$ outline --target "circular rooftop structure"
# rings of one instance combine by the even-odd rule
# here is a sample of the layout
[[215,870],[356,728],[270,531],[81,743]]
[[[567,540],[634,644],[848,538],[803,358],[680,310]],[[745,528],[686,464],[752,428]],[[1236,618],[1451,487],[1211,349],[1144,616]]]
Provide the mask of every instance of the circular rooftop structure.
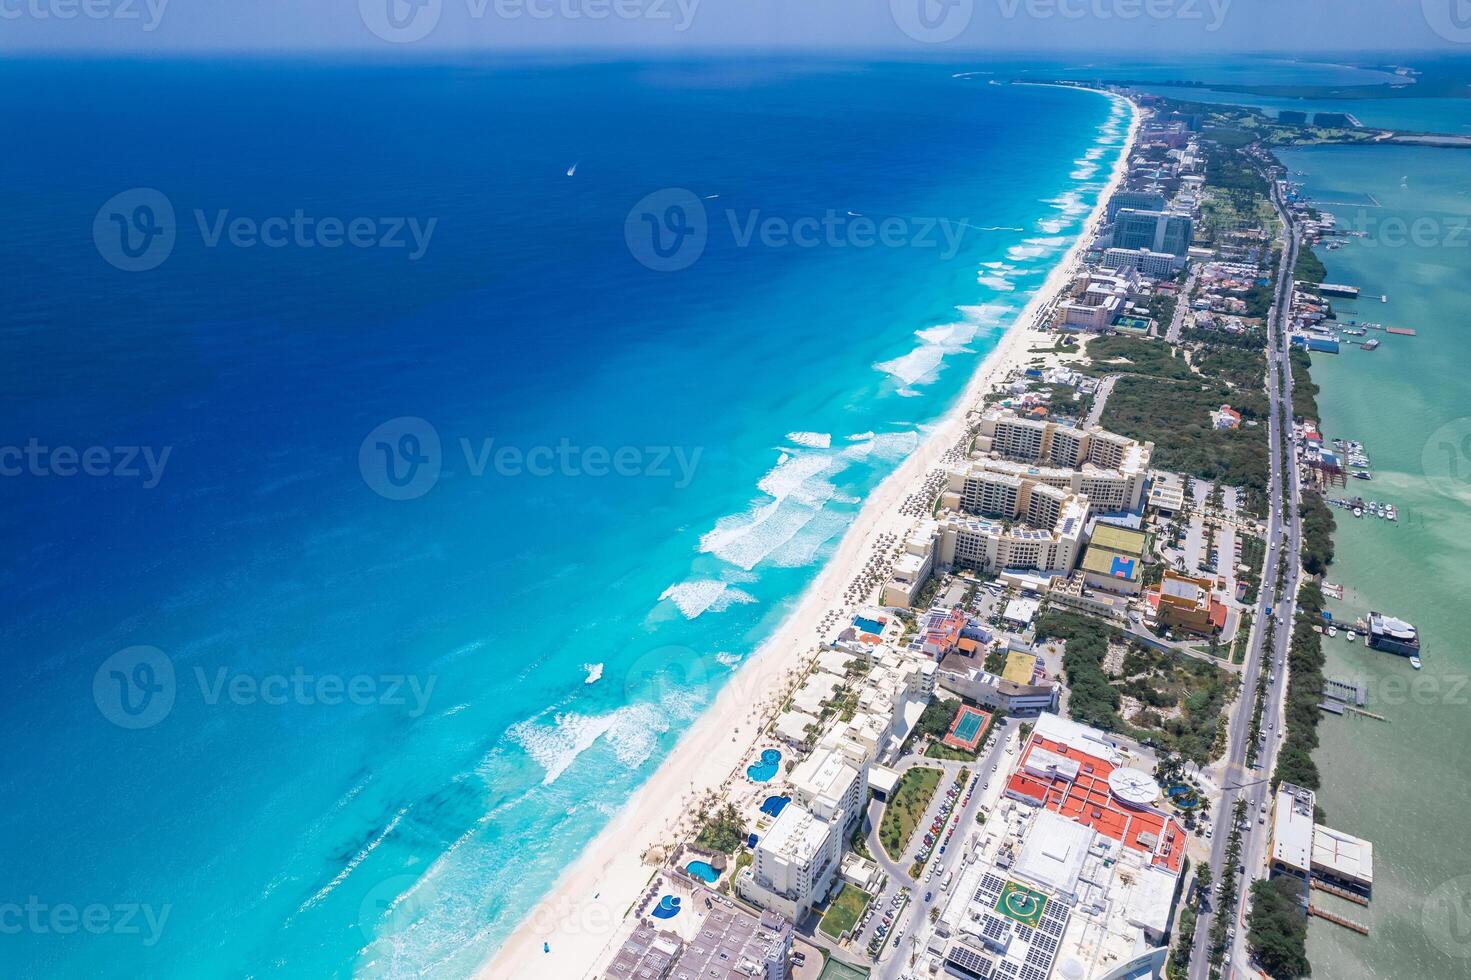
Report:
[[1138,808],[1150,805],[1159,797],[1161,790],[1157,781],[1145,771],[1129,768],[1120,768],[1113,771],[1108,778],[1109,787],[1113,796],[1123,804]]

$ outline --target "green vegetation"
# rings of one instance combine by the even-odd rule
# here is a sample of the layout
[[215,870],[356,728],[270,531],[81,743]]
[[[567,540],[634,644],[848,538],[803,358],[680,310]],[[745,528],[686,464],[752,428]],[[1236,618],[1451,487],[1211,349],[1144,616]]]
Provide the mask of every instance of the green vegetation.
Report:
[[916,766],[903,775],[891,799],[884,808],[879,830],[880,843],[891,859],[897,860],[902,854],[919,821],[925,813],[943,774],[943,770]]
[[1315,584],[1307,583],[1298,595],[1298,613],[1294,624],[1288,655],[1289,676],[1284,717],[1285,736],[1273,779],[1273,785],[1284,781],[1315,790],[1321,785],[1319,772],[1311,757],[1318,744],[1317,728],[1320,718],[1319,705],[1322,695],[1325,658],[1321,644],[1321,635],[1311,628],[1321,622],[1323,595]]
[[855,886],[845,883],[836,897],[832,899],[818,926],[823,933],[836,940],[852,930],[872,899],[871,895]]
[[1169,345],[1161,342],[1118,335],[1105,335],[1091,339],[1086,348],[1091,364],[1079,369],[1096,376],[1115,374],[1141,374],[1187,381],[1195,376],[1186,360]]
[[984,669],[988,672],[993,674],[1000,675],[1006,666],[1007,659],[1007,655],[1005,651],[998,649],[988,654],[984,662]]
[[934,697],[926,706],[915,726],[910,738],[910,746],[926,738],[937,740],[945,737],[961,706],[961,701]]
[[[1143,441],[1152,441],[1156,445],[1153,466],[1265,493],[1269,475],[1265,421],[1269,414],[1264,392],[1233,389],[1221,382],[1179,384],[1153,377],[1130,376],[1119,379],[1108,401],[1101,422],[1106,429]],[[1231,430],[1215,430],[1209,414],[1228,402],[1244,419],[1262,423]]]
[[1293,276],[1298,281],[1316,286],[1324,282],[1326,278],[1326,267],[1310,247],[1304,246],[1299,251],[1298,258],[1293,270]]
[[1109,641],[1120,637],[1120,632],[1115,628],[1077,613],[1061,613],[1048,610],[1037,619],[1037,639],[1039,643],[1052,639],[1066,640],[1063,669],[1069,688],[1069,713],[1073,719],[1109,731],[1122,731],[1127,727],[1118,713],[1120,696],[1102,667],[1108,648]]
[[1306,954],[1307,921],[1294,894],[1295,887],[1287,878],[1260,880],[1251,886],[1252,906],[1248,918],[1248,944],[1253,954],[1268,974],[1283,979],[1311,976],[1311,967]]
[[[1129,640],[1116,627],[1077,613],[1048,610],[1037,619],[1037,640],[1061,639],[1066,641],[1063,666],[1069,688],[1068,711],[1074,720],[1150,742],[1202,764],[1213,756],[1221,728],[1223,710],[1237,683],[1230,673],[1205,660],[1174,652],[1161,652]],[[1102,668],[1110,642],[1130,644],[1122,662],[1122,678],[1113,678]],[[1124,695],[1137,700],[1144,706],[1131,724],[1118,713]]]
[[1293,399],[1292,410],[1296,418],[1316,421],[1319,417],[1317,398],[1320,388],[1310,377],[1311,357],[1307,351],[1294,346],[1289,353],[1289,361],[1293,378]]
[[736,807],[729,802],[711,814],[706,814],[703,826],[696,838],[696,845],[706,850],[729,854],[737,850],[744,843],[745,835],[744,824]]
[[1301,560],[1303,567],[1310,575],[1319,576],[1324,575],[1334,559],[1333,533],[1336,528],[1336,520],[1332,511],[1317,492],[1304,489],[1300,511],[1303,527],[1303,536]]

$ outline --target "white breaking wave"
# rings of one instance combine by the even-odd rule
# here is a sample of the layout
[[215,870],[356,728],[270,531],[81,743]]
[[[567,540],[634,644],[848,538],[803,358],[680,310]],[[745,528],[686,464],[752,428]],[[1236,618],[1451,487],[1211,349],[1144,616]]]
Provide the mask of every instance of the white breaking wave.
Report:
[[359,851],[339,872],[331,881],[302,903],[297,910],[298,914],[313,906],[325,898],[350,876],[355,869],[395,830],[407,812],[407,807],[398,810],[383,830]]
[[721,652],[716,654],[715,660],[723,666],[734,667],[744,659],[744,655],[736,653],[726,652]]
[[758,487],[764,496],[756,499],[745,512],[720,518],[713,529],[701,538],[699,551],[713,555],[730,564],[749,571],[802,530],[838,492],[829,479],[842,464],[836,457],[817,452],[781,455],[777,464],[759,480]]
[[1007,308],[994,305],[968,306],[957,308],[964,318],[960,321],[916,331],[915,336],[921,341],[918,347],[897,358],[875,364],[877,369],[889,375],[900,383],[899,395],[914,395],[913,387],[932,382],[936,378],[946,355],[965,351],[982,327],[995,325]]
[[551,725],[534,719],[515,724],[507,732],[544,771],[543,786],[551,785],[585,752],[602,740],[620,763],[630,769],[635,769],[651,756],[658,736],[670,728],[667,715],[652,703],[629,705],[604,715],[584,715],[570,712],[556,714]]
[[1006,277],[998,275],[990,275],[980,274],[977,278],[978,285],[1000,292],[1007,292],[1015,290],[1015,285],[1011,282]]
[[832,436],[828,433],[798,431],[787,433],[786,440],[803,447],[824,449],[831,446]]
[[687,619],[693,620],[708,611],[721,612],[736,604],[753,603],[757,601],[755,597],[722,581],[710,579],[696,579],[669,586],[658,598],[662,601],[667,599],[673,602]]
[[1090,209],[1090,205],[1084,200],[1082,192],[1077,190],[1070,190],[1056,197],[1042,202],[1070,216],[1077,216],[1087,213]]
[[592,664],[583,664],[582,668],[586,673],[585,684],[593,684],[600,680],[603,675],[605,663],[599,662]]

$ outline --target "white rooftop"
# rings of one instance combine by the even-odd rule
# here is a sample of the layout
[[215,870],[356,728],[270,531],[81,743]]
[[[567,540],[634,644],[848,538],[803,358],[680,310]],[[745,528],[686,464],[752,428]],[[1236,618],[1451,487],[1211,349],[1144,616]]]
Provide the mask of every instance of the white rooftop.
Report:
[[798,864],[809,862],[825,846],[830,830],[829,824],[818,819],[797,803],[789,803],[781,812],[758,846],[766,851]]
[[1076,892],[1078,882],[1094,833],[1090,828],[1043,809],[1037,814],[1025,843],[1013,867],[1012,872],[1052,891],[1070,895]]
[[1323,868],[1339,876],[1371,886],[1373,881],[1373,846],[1370,842],[1319,824],[1314,827],[1312,863],[1315,868]]
[[1272,839],[1273,860],[1282,862],[1290,867],[1304,871],[1310,870],[1313,852],[1315,795],[1283,782],[1279,787],[1276,798]]

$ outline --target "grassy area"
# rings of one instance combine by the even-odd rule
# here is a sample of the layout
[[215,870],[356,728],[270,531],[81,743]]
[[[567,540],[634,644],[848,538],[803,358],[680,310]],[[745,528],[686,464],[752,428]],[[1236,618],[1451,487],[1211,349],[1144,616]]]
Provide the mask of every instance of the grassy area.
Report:
[[1195,377],[1188,363],[1168,344],[1118,335],[1106,335],[1091,339],[1086,348],[1091,364],[1081,369],[1095,376],[1115,374],[1138,374],[1183,380]]
[[855,886],[845,883],[836,897],[832,899],[818,926],[823,933],[836,940],[852,929],[857,922],[872,899],[871,895]]
[[[1213,757],[1225,706],[1237,683],[1231,674],[1215,664],[1176,652],[1161,652],[1125,639],[1122,632],[1109,624],[1075,613],[1061,613],[1049,610],[1038,619],[1038,639],[1065,639],[1064,669],[1070,689],[1069,712],[1073,719],[1103,729],[1151,741],[1165,749],[1201,763]],[[1103,667],[1110,643],[1128,643],[1120,676],[1110,675]],[[1125,695],[1142,705],[1131,723],[1119,713]]]
[[897,860],[902,854],[919,821],[930,803],[943,774],[943,770],[917,766],[905,773],[895,790],[893,796],[884,808],[879,830],[880,842],[891,859]]

